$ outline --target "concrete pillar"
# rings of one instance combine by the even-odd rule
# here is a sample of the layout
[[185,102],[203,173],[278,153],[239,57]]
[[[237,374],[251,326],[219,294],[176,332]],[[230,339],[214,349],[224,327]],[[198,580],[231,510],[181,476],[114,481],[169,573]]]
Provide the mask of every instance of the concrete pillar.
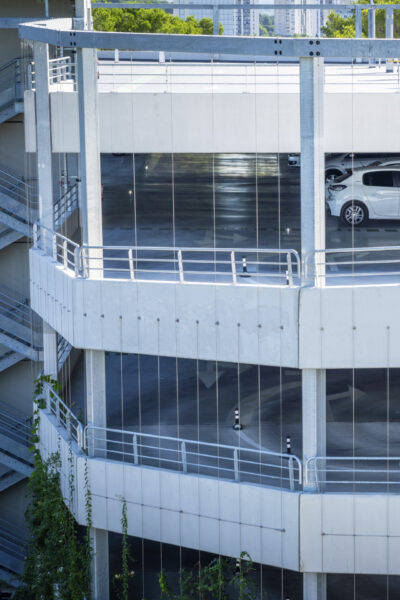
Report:
[[324,59],[319,57],[313,58],[300,58],[300,126],[301,148],[301,240],[302,258],[310,256],[308,263],[309,267],[305,276],[307,285],[324,285],[324,267],[322,254],[310,255],[314,250],[324,249],[325,245],[325,162],[323,141],[324,135],[323,103],[324,97]]
[[[52,231],[54,227],[53,192],[52,169],[52,151],[49,94],[49,58],[48,45],[41,42],[34,42],[33,52],[35,65],[35,84],[37,154],[38,189],[39,193],[39,215],[40,223]],[[44,374],[57,378],[58,372],[57,347],[57,334],[47,323],[43,323],[43,336]],[[41,237],[51,254],[52,251],[51,236],[47,234]]]
[[303,598],[309,600],[326,600],[327,595],[326,588],[326,574],[316,573],[303,573]]
[[[80,147],[81,207],[82,242],[90,246],[103,246],[102,227],[101,178],[99,136],[97,81],[97,50],[84,48],[77,51]],[[107,427],[106,401],[105,352],[89,350],[85,352],[86,396],[87,423],[101,427]],[[92,600],[109,600],[109,554],[108,531],[92,528],[91,535],[93,548],[92,571]],[[83,29],[91,29],[90,1],[86,0],[76,0],[76,16],[83,19]],[[101,251],[89,252],[89,265],[94,269],[89,271],[89,278],[102,278]],[[89,444],[89,454],[99,456],[104,455],[102,437],[98,432],[96,443]]]
[[[326,371],[322,369],[302,369],[302,428],[303,450],[303,462],[305,466],[307,459],[317,456],[324,457],[326,454]],[[314,492],[320,491],[322,484],[320,486],[316,478],[310,477],[311,481],[304,481],[304,491]],[[325,479],[324,472],[322,479]],[[317,463],[323,467],[323,464]]]
[[[368,37],[373,40],[376,36],[376,18],[375,20],[376,15],[375,10],[369,8],[368,13]],[[371,58],[370,57],[369,62],[370,67],[371,67],[375,66],[376,62],[376,58]],[[374,4],[373,0],[370,0],[370,5]]]
[[104,530],[92,528],[91,533],[91,538],[94,560],[93,558],[91,567],[92,577],[92,600],[105,600],[109,598],[109,561],[108,538],[108,532]]
[[[386,6],[385,11],[385,35],[386,39],[392,39],[394,36],[394,29],[393,12],[393,8]],[[393,61],[389,61],[387,58],[386,63],[386,72],[393,72],[394,68]]]
[[[303,450],[303,466],[308,458],[317,456],[324,457],[326,454],[326,374],[325,370],[318,369],[302,369],[302,428]],[[326,575],[318,573],[303,573],[303,597],[308,600],[326,600]],[[319,484],[316,478],[312,477],[311,480],[305,480],[303,487],[304,491],[309,492],[320,492],[324,485]],[[323,463],[319,462],[318,465],[324,467]]]

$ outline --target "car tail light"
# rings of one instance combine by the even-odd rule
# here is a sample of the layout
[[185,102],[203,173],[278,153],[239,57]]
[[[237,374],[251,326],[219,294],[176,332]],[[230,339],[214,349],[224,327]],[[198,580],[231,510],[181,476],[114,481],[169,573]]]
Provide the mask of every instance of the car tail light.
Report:
[[335,184],[337,185],[330,185],[328,189],[334,191],[341,191],[345,189],[346,189],[347,186],[345,185]]

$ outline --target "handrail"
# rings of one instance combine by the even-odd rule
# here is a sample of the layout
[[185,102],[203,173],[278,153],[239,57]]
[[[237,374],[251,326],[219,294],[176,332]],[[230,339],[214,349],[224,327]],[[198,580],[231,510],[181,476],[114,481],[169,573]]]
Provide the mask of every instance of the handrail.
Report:
[[[380,487],[384,485],[396,486],[400,486],[400,456],[338,456],[317,456],[306,459],[304,467],[304,478],[305,484],[310,484],[315,485],[319,491],[332,486],[336,489],[341,486],[347,487],[356,485],[361,487],[366,485]],[[364,466],[360,463],[387,463],[382,468],[371,466]],[[353,463],[350,468],[346,468],[345,463]],[[389,463],[394,463],[395,467],[389,467]]]
[[81,423],[71,410],[64,402],[49,383],[44,381],[43,383],[44,395],[47,410],[56,417],[57,425],[63,427],[67,432],[69,438],[75,441],[80,449],[83,450],[83,426]]
[[89,277],[91,273],[117,278],[128,278],[132,280],[145,280],[152,276],[158,280],[185,283],[197,282],[206,283],[211,280],[218,284],[232,283],[237,286],[247,283],[255,285],[280,284],[292,286],[297,284],[300,277],[300,257],[295,249],[245,248],[238,249],[226,248],[167,247],[163,246],[81,246],[76,243],[46,227],[34,224],[34,247],[39,249],[52,256],[54,261],[75,272],[76,276]]
[[[251,448],[193,440],[168,436],[162,436],[134,431],[100,427],[88,424],[84,429],[84,449],[92,454],[113,458],[117,455],[121,461],[131,459],[135,465],[156,466],[176,470],[176,467],[183,472],[210,474],[217,472],[218,476],[225,476],[236,481],[254,480],[287,482],[291,490],[295,490],[295,484],[302,485],[302,463],[296,455],[263,449],[258,450]],[[277,464],[272,464],[264,459],[278,459]],[[111,439],[116,436],[122,439]]]

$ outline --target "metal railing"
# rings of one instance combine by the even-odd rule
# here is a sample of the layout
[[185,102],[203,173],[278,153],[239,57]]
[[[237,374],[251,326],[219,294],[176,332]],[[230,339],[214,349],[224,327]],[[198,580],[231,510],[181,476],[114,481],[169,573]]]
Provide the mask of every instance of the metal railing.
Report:
[[275,485],[293,490],[302,484],[302,463],[296,455],[280,453],[267,450],[256,450],[247,448],[192,440],[98,427],[87,425],[84,430],[84,447],[91,455],[132,463],[136,465],[150,466],[188,473],[221,478],[236,481],[256,483],[262,485]]
[[86,277],[92,275],[99,277],[136,280],[157,280],[177,282],[205,283],[209,282],[234,284],[251,283],[260,285],[275,284],[295,285],[300,279],[300,257],[294,249],[251,249],[245,248],[240,250],[207,248],[134,247],[126,246],[80,246],[67,238],[43,226],[34,224],[34,247],[53,257],[53,260],[74,271],[77,276]]
[[368,278],[366,283],[370,283],[374,278],[398,281],[400,277],[400,246],[381,246],[377,247],[334,248],[318,250],[307,255],[303,265],[304,271],[303,276],[307,279],[317,274],[317,279],[324,279],[327,283],[335,281],[336,285],[353,283],[356,278],[361,284],[363,279]]
[[33,183],[28,183],[23,177],[7,167],[0,165],[0,192],[5,194],[9,197],[25,205],[28,199],[32,208],[34,209],[38,209],[38,193],[37,186]]
[[379,457],[375,456],[365,457],[321,457],[317,456],[308,459],[305,464],[304,473],[305,483],[315,485],[318,491],[327,491],[331,487],[336,491],[353,487],[360,491],[382,490],[384,486],[394,486],[394,491],[398,492],[400,484],[400,457]]
[[49,81],[50,85],[60,83],[66,81],[74,81],[76,74],[76,63],[71,61],[71,57],[66,56],[64,57],[60,57],[49,60]]
[[71,410],[64,402],[49,383],[43,381],[43,394],[47,410],[56,417],[57,426],[62,427],[66,430],[69,439],[71,439],[76,442],[79,448],[83,449],[83,426]]
[[63,195],[54,203],[54,225],[57,230],[61,225],[73,212],[78,206],[79,202],[79,198],[78,183],[74,183],[74,184],[67,188]]

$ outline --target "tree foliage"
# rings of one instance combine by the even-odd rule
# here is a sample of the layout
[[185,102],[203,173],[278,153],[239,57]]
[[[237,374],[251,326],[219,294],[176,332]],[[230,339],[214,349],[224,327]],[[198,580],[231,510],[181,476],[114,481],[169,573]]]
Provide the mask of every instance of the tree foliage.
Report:
[[[196,19],[192,16],[188,16],[185,20],[166,12],[161,9],[145,9],[95,8],[93,11],[93,22],[95,30],[115,32],[139,32],[150,33],[187,34],[210,35],[213,33],[213,22],[211,18]],[[223,34],[223,26],[219,23],[219,34]]]
[[[346,18],[337,13],[333,12],[329,13],[326,24],[321,30],[323,34],[327,37],[348,38],[355,37],[355,10],[353,10],[352,15]],[[385,9],[376,10],[376,38],[385,38]],[[395,9],[393,22],[394,26],[394,38],[400,37],[400,12]],[[362,10],[362,36],[368,38],[368,10]],[[383,4],[387,3],[396,4],[400,4],[400,0],[392,0],[388,2],[385,0],[375,0],[375,4]],[[368,0],[361,0],[356,4],[369,4]]]
[[271,15],[264,13],[266,14],[260,14],[259,18],[259,22],[260,36],[273,36],[274,34],[274,17]]

